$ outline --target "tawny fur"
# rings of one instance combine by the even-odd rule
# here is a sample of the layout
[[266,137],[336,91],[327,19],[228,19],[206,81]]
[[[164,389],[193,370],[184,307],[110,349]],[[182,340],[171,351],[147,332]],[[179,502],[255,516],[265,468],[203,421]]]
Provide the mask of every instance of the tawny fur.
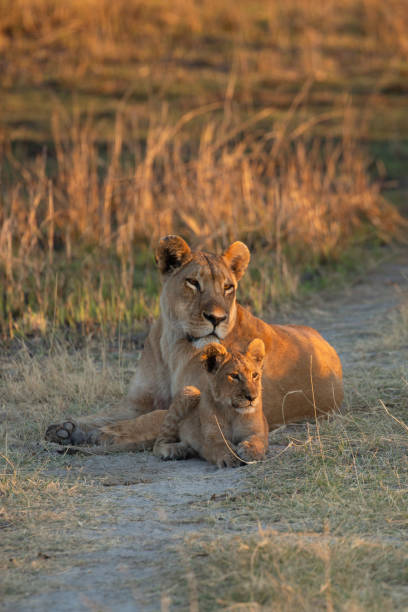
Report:
[[[130,385],[128,396],[119,409],[107,417],[95,415],[75,420],[75,434],[64,429],[64,423],[50,426],[46,434],[47,439],[65,444],[80,444],[99,443],[107,426],[111,432],[124,429],[122,422],[153,411],[169,409],[172,399],[185,385],[183,378],[184,366],[198,349],[209,342],[220,340],[229,351],[243,352],[253,338],[263,339],[266,351],[263,375],[263,409],[270,428],[292,421],[327,413],[339,408],[343,399],[342,368],[337,352],[313,328],[291,325],[269,325],[238,304],[235,297],[238,282],[246,270],[250,256],[247,248],[242,242],[235,242],[220,256],[199,251],[193,252],[183,239],[177,236],[168,236],[160,241],[156,256],[163,283],[160,301],[161,307],[160,316],[151,327],[136,374]],[[192,379],[188,384],[196,385]]]
[[221,344],[210,344],[185,366],[185,380],[195,378],[197,386],[186,386],[176,394],[165,419],[154,447],[154,454],[163,459],[180,459],[198,455],[219,467],[232,467],[241,463],[240,458],[245,462],[257,461],[264,457],[268,443],[268,426],[262,410],[262,398],[261,373],[264,356],[264,344],[260,339],[256,339],[251,342],[245,355],[240,353],[229,353]]

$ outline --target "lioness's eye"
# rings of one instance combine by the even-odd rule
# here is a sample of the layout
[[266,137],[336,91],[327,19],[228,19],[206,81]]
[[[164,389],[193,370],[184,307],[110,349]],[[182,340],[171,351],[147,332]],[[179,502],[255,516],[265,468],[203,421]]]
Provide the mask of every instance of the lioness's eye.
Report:
[[230,378],[236,381],[239,380],[239,375],[235,373],[231,373],[233,374],[230,374]]
[[225,286],[224,284],[224,293],[227,294],[232,293],[234,289],[234,285],[230,284],[226,284]]
[[255,381],[256,380],[259,378],[259,373],[257,372],[253,372],[252,377]]
[[185,280],[186,285],[195,290],[201,291],[200,284],[196,279],[191,279],[189,278]]

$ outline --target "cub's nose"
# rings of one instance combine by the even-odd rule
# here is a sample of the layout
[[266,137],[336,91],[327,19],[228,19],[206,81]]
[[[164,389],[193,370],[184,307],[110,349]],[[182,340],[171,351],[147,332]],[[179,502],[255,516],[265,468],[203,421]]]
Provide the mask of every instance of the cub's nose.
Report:
[[255,394],[247,393],[246,392],[245,397],[249,402],[253,402],[256,399],[257,395]]
[[221,316],[218,316],[211,313],[208,313],[204,312],[203,314],[204,318],[211,322],[212,323],[214,327],[216,327],[228,317],[225,314]]

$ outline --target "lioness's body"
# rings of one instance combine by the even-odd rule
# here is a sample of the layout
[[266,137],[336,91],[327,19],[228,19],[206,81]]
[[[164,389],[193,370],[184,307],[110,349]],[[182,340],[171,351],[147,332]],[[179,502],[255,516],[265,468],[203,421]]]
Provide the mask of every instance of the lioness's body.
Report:
[[261,385],[262,365],[264,357],[264,343],[256,338],[250,344],[246,353],[229,353],[221,344],[210,344],[187,363],[184,369],[184,380],[194,380],[196,386],[184,386],[175,396],[165,418],[154,446],[154,454],[163,459],[177,459],[186,458],[195,454],[220,467],[231,467],[240,464],[240,458],[247,462],[256,461],[264,457],[268,444],[268,426],[262,410],[262,390]]
[[160,242],[157,252],[157,259],[163,282],[161,297],[161,310],[158,320],[154,322],[145,343],[143,353],[122,410],[107,416],[86,417],[75,422],[75,432],[65,430],[63,424],[51,426],[46,435],[48,439],[66,444],[88,443],[97,440],[98,432],[107,424],[111,430],[117,425],[121,429],[120,421],[157,410],[169,409],[172,398],[186,384],[195,385],[194,381],[186,383],[180,375],[196,350],[213,341],[221,341],[228,350],[243,352],[253,338],[263,339],[266,351],[263,379],[263,408],[270,428],[291,421],[333,411],[339,407],[343,399],[342,370],[339,358],[333,347],[314,329],[295,325],[269,325],[235,302],[235,292],[239,281],[245,271],[249,261],[249,251],[243,243],[236,242],[221,256],[200,252],[192,252],[183,239],[171,235]]
[[[339,407],[343,397],[341,364],[337,354],[331,345],[315,330],[309,327],[293,325],[269,325],[241,306],[237,304],[237,319],[233,329],[222,341],[228,350],[243,352],[253,338],[258,337],[264,341],[266,352],[263,377],[263,409],[270,428],[275,427],[283,423],[315,415],[315,405],[317,413],[324,413],[332,411]],[[181,347],[178,341],[173,348],[164,341],[165,353],[157,349],[162,337],[162,322],[159,318],[153,325],[145,344],[138,372],[132,382],[127,401],[134,403],[138,415],[156,409],[168,409],[171,399],[181,388],[180,377],[185,361],[189,360],[195,351],[195,346],[186,341]],[[195,384],[193,379],[184,384]]]

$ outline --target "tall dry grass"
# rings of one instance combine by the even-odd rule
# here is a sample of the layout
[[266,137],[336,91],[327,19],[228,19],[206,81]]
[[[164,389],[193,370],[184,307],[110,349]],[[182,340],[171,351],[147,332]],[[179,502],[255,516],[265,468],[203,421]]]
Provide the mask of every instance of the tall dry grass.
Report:
[[[62,3],[57,0],[1,0],[2,16],[0,27],[0,48],[6,57],[13,57],[14,61],[5,63],[3,67],[11,81],[16,77],[42,83],[48,76],[43,66],[58,64],[61,71],[62,79],[75,80],[100,61],[135,60],[151,62],[155,58],[177,58],[179,48],[197,49],[197,43],[215,45],[223,38],[223,46],[246,48],[256,45],[262,40],[269,44],[257,58],[258,66],[248,66],[250,71],[262,73],[262,62],[273,60],[273,71],[281,70],[316,76],[357,71],[363,66],[363,59],[373,67],[394,59],[407,61],[408,55],[408,9],[405,0],[342,0],[341,5],[334,0],[311,2],[301,0],[248,2],[244,0],[207,0],[203,2],[152,0],[148,2],[141,0],[118,0],[114,3],[104,0],[71,0]],[[357,36],[362,57],[358,65],[347,62],[351,38]],[[21,76],[21,66],[28,72]],[[252,64],[253,59],[251,53],[247,56]]]
[[[204,114],[207,108],[188,113],[174,124],[163,114],[150,120],[145,143],[140,139],[141,127],[131,114],[124,110],[117,115],[114,134],[105,151],[97,142],[97,128],[91,120],[83,121],[77,115],[65,122],[58,114],[53,117],[54,152],[42,154],[22,164],[13,156],[11,146],[2,150],[3,169],[0,214],[0,268],[3,279],[2,314],[0,318],[4,333],[12,334],[24,320],[23,329],[37,325],[44,330],[51,321],[62,323],[81,321],[120,322],[124,317],[141,263],[139,253],[144,245],[151,247],[163,234],[180,233],[196,246],[211,249],[223,248],[233,240],[242,239],[253,249],[267,250],[279,271],[284,265],[303,266],[337,258],[359,233],[388,238],[397,230],[400,220],[399,215],[380,195],[379,186],[369,181],[366,158],[355,144],[352,113],[345,113],[342,140],[325,142],[307,137],[307,125],[298,123],[294,106],[282,121],[266,126],[269,110],[263,110],[244,124],[225,119],[227,115]],[[190,123],[200,120],[203,126],[196,146],[192,145]],[[151,304],[144,308],[136,304],[130,318],[147,314]]]
[[[0,93],[5,103],[0,118],[0,330],[2,337],[65,324],[86,328],[134,323],[157,313],[157,287],[150,249],[160,235],[176,231],[203,248],[222,248],[231,240],[243,238],[253,250],[263,251],[259,295],[248,299],[261,305],[276,294],[296,292],[301,269],[328,260],[336,260],[352,242],[371,236],[388,239],[400,223],[398,216],[382,199],[378,186],[369,180],[368,163],[358,145],[361,125],[344,106],[344,91],[364,91],[363,102],[382,88],[391,71],[397,87],[403,88],[407,56],[408,6],[403,0],[352,0],[317,2],[302,0],[247,2],[243,0],[192,2],[79,0],[0,0]],[[36,155],[21,153],[21,140],[37,140]],[[40,155],[38,141],[45,145]]]

